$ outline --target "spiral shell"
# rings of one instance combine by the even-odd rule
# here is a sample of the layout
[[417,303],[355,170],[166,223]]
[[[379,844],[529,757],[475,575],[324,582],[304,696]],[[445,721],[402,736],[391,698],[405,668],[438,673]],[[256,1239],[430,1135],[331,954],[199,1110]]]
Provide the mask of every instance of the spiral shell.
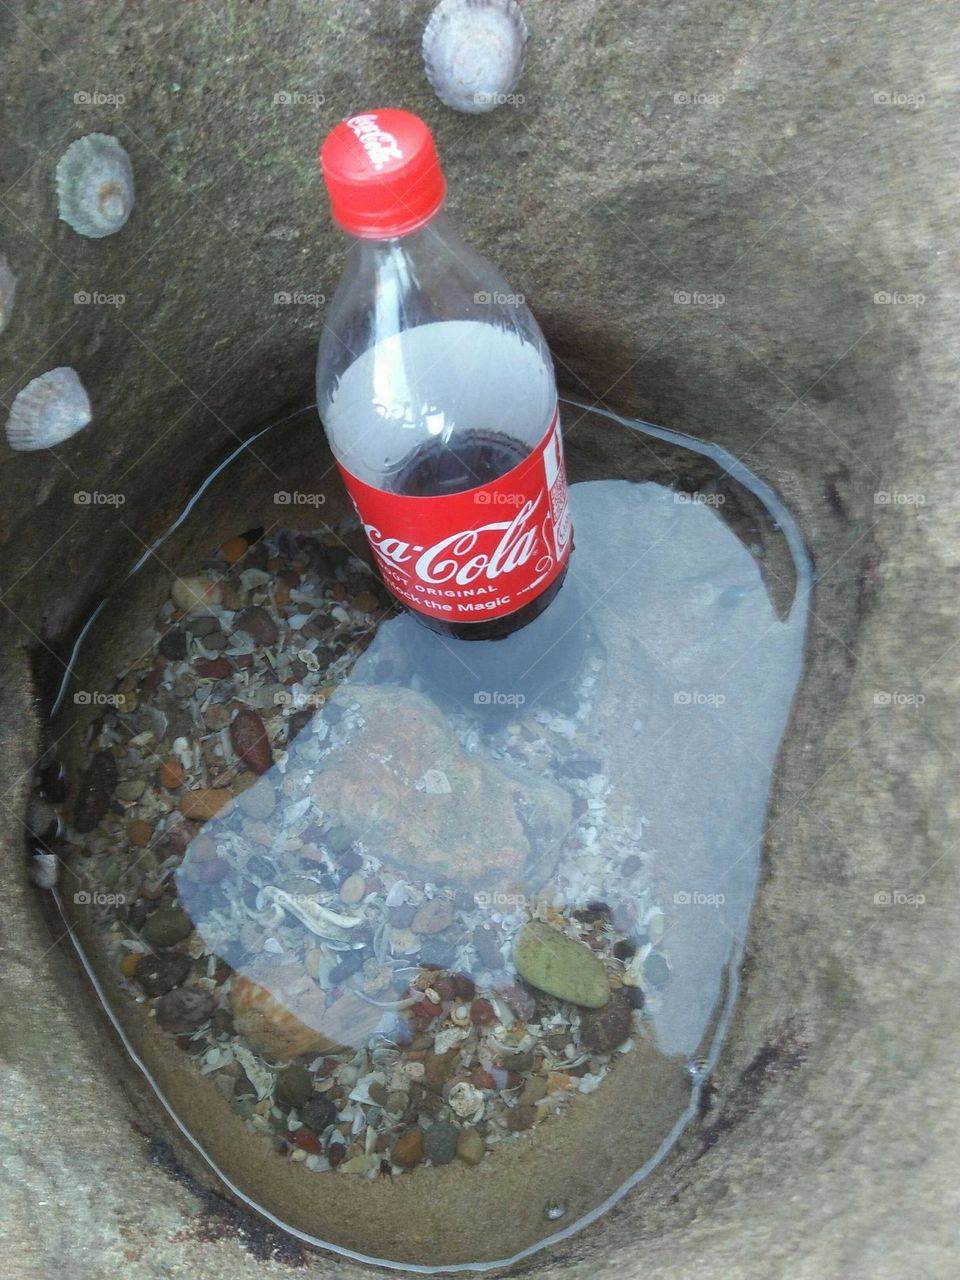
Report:
[[75,370],[68,367],[58,367],[33,380],[23,388],[14,400],[6,428],[7,440],[14,450],[27,451],[53,447],[77,433],[91,421],[92,415],[90,400]]
[[503,103],[512,92],[522,73],[528,36],[527,24],[516,0],[441,0],[428,22],[423,34],[422,51],[427,77],[441,101],[450,108],[469,113],[486,112]]
[[120,230],[130,216],[134,203],[134,181],[132,165],[126,150],[115,137],[93,132],[73,142],[58,162],[56,170],[56,182],[59,201],[59,216],[80,234],[89,238],[103,238]]
[[13,311],[17,282],[16,278],[8,261],[4,255],[0,254],[0,333],[4,330],[9,322]]

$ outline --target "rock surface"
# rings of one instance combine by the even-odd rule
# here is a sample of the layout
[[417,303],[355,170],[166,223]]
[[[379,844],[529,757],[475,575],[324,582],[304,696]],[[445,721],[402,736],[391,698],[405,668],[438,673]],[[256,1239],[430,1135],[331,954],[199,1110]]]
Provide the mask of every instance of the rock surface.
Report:
[[[415,691],[391,687],[368,687],[348,686],[336,695],[333,703],[360,718],[342,750],[331,753],[313,785],[314,799],[327,820],[344,826],[376,856],[424,880],[465,885],[536,881],[537,887],[546,878],[571,821],[571,799],[560,787],[546,780],[504,769],[486,760],[467,756],[433,701]],[[445,785],[428,788],[423,781],[429,770],[443,775]],[[432,905],[422,916],[421,932],[435,931],[422,925],[435,912]]]

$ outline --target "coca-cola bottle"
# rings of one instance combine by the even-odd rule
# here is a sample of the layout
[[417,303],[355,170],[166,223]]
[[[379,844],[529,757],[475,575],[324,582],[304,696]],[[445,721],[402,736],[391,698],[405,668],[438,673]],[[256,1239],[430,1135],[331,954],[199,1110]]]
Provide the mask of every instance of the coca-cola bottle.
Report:
[[[459,237],[442,212],[446,186],[429,129],[418,116],[388,108],[354,116],[337,125],[322,144],[321,163],[334,219],[356,241],[327,315],[317,361],[317,404],[328,439],[387,588],[429,628],[455,640],[490,641],[513,635],[541,616],[561,588],[572,544],[555,380],[548,347],[522,296],[513,293],[494,267]],[[542,640],[531,634],[522,647],[531,658]]]

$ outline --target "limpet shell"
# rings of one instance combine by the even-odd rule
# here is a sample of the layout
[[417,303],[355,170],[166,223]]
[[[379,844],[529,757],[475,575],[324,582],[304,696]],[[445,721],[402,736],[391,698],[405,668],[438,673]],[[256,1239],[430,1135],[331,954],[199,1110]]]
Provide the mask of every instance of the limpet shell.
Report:
[[68,367],[58,367],[34,379],[21,390],[14,400],[6,427],[7,440],[14,450],[27,451],[53,447],[71,437],[91,422],[92,416],[90,400],[75,370]]
[[441,0],[428,21],[422,40],[422,52],[427,77],[441,101],[453,109],[469,113],[486,112],[503,103],[515,87],[522,73],[529,32],[517,0]]
[[73,142],[56,165],[56,181],[59,203],[59,216],[79,234],[89,238],[103,238],[120,230],[128,220],[134,204],[134,179],[131,161],[122,144],[113,136],[100,133],[91,133]]
[[17,284],[17,280],[7,259],[4,255],[0,254],[0,333],[4,330],[9,322],[13,311]]

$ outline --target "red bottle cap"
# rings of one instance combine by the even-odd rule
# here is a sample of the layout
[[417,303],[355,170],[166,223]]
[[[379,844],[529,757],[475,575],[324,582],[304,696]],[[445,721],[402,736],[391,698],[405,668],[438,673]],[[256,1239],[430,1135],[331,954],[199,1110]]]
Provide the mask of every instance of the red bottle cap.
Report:
[[430,131],[419,117],[400,109],[380,109],[350,117],[334,127],[321,147],[320,160],[335,222],[355,237],[376,239],[404,235],[426,224],[441,207],[445,193],[445,183]]

